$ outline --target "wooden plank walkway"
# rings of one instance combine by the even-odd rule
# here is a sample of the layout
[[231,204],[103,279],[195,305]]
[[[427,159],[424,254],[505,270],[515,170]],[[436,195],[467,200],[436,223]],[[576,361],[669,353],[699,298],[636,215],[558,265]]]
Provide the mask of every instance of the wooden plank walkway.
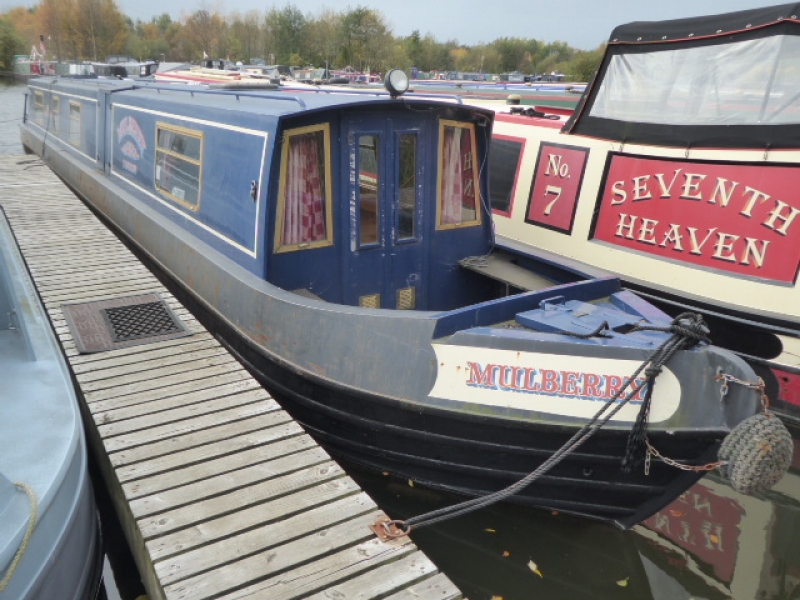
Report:
[[[195,319],[41,161],[31,156],[4,156],[0,158],[0,206],[5,211],[80,389],[89,446],[98,462],[151,600],[225,598],[332,598],[461,599],[461,593],[408,538],[382,544],[367,527],[383,515],[374,503]],[[116,298],[156,291],[194,335],[94,354],[81,354],[76,350],[61,304]]]

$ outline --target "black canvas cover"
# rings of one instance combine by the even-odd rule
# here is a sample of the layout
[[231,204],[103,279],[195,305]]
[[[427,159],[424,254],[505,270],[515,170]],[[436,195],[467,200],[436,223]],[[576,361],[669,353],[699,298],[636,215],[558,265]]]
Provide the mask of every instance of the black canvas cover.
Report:
[[[800,94],[795,75],[800,66],[800,19],[800,2],[701,17],[653,22],[634,22],[619,26],[612,33],[603,61],[563,131],[622,142],[685,147],[754,148],[771,149],[800,147]],[[720,117],[716,120],[693,119],[690,112],[642,119],[637,111],[603,111],[602,103],[610,81],[619,82],[621,74],[629,79],[616,90],[631,90],[616,106],[644,101],[649,89],[642,89],[642,82],[651,83],[648,88],[663,90],[664,104],[660,113],[666,115],[682,89],[687,107],[691,106],[693,98],[718,101]],[[739,113],[760,116],[749,121],[738,121],[736,104],[743,99],[751,104]],[[678,64],[693,66],[691,75],[670,73],[669,68]],[[675,56],[672,63],[658,63],[658,54]],[[761,73],[761,78],[745,79],[754,72]],[[653,56],[653,63],[642,62],[644,56]],[[727,99],[720,91],[728,93]]]
[[609,43],[647,43],[669,41],[723,35],[773,25],[786,20],[800,20],[800,3],[792,3],[721,14],[662,21],[645,21],[633,22],[618,26],[612,32]]

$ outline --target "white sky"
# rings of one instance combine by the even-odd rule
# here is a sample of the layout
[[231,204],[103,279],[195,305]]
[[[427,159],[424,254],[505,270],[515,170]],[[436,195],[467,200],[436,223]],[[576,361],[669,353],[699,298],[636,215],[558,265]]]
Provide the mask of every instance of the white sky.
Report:
[[[465,45],[475,45],[505,37],[531,38],[547,42],[562,41],[578,49],[593,49],[607,40],[614,26],[632,21],[653,21],[729,12],[782,3],[751,0],[520,0],[509,2],[490,2],[486,0],[356,0],[332,4],[318,0],[287,0],[259,2],[254,0],[115,0],[122,13],[134,19],[148,20],[167,11],[175,20],[202,8],[229,14],[235,11],[243,13],[254,10],[264,13],[273,7],[280,9],[290,4],[306,14],[317,17],[326,8],[337,11],[364,6],[382,13],[395,36],[407,36],[416,28],[423,36],[430,32],[438,41],[456,40]],[[37,4],[32,0],[0,0],[0,13],[21,5],[29,6]]]

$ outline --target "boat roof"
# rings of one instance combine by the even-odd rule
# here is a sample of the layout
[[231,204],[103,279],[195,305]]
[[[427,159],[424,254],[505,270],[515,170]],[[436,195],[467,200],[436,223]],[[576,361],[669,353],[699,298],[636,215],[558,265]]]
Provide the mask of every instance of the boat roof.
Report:
[[725,36],[735,33],[783,25],[795,25],[800,23],[800,3],[785,4],[720,14],[661,21],[639,21],[620,25],[613,30],[609,40],[609,44],[638,44],[670,42]]
[[[235,85],[235,83],[198,85],[169,82],[165,83],[146,80],[106,80],[58,78],[42,78],[30,82],[30,87],[50,90],[56,81],[60,89],[67,88],[75,94],[90,95],[96,90],[106,93],[123,94],[134,91],[137,95],[153,93],[163,100],[172,99],[176,101],[191,95],[193,105],[231,109],[235,101],[238,109],[257,114],[273,115],[279,117],[353,105],[381,105],[389,102],[420,105],[451,103],[464,104],[456,96],[450,99],[432,95],[408,94],[393,100],[387,91],[375,89],[357,89],[309,86],[305,88],[275,88],[266,83],[263,89],[254,84]],[[470,110],[488,111],[471,106]]]

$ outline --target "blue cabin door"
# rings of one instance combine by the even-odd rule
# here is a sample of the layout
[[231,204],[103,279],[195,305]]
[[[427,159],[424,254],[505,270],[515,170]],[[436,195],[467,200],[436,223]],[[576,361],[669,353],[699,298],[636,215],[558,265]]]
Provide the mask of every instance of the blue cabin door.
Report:
[[424,194],[432,192],[423,178],[425,140],[427,131],[418,118],[393,117],[389,118],[359,115],[345,118],[343,142],[346,147],[343,153],[348,159],[344,167],[347,172],[343,178],[349,210],[349,245],[345,249],[345,303],[374,308],[405,309],[426,309],[424,240],[422,227]]

